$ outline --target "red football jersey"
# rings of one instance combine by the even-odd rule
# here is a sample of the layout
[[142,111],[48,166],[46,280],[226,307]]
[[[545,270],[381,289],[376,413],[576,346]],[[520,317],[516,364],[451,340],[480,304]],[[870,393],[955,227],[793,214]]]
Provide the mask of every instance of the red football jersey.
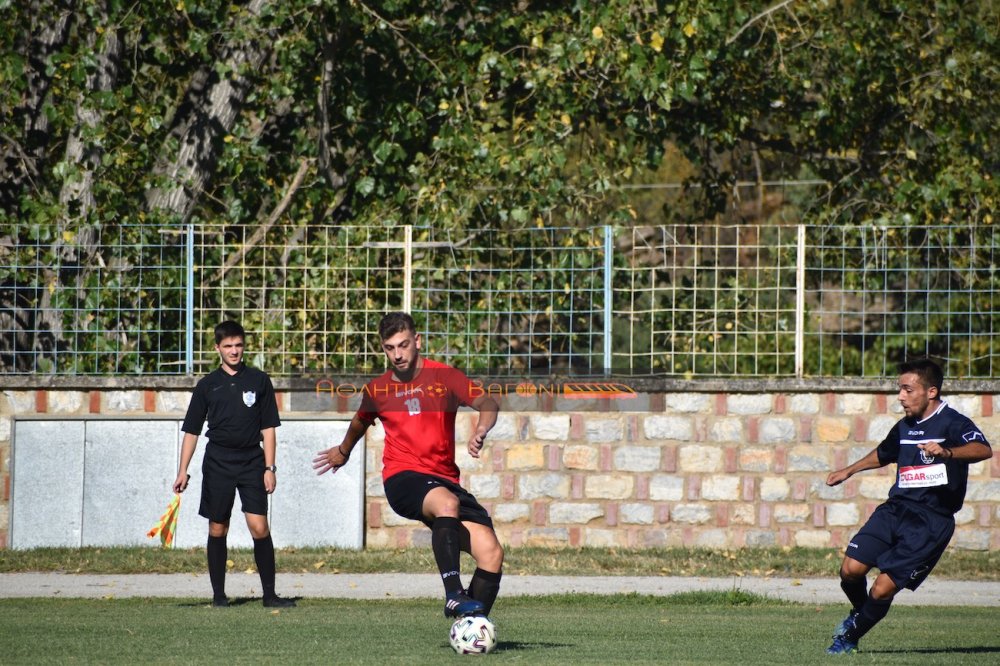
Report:
[[412,471],[439,476],[459,483],[459,470],[455,462],[455,420],[459,406],[470,406],[481,388],[471,382],[464,373],[445,364],[424,358],[419,373],[409,383],[393,380],[392,369],[368,383],[365,388],[358,416],[367,423],[373,423],[376,417],[381,421],[385,431],[382,475],[384,480],[401,471]]

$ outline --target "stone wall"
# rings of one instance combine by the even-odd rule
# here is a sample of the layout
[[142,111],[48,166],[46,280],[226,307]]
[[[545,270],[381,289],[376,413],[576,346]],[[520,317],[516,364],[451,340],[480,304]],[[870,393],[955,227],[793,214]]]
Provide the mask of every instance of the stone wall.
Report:
[[[729,392],[716,388],[702,392],[643,393],[627,404],[606,400],[588,405],[562,400],[504,398],[504,409],[479,461],[467,456],[464,445],[475,415],[464,412],[458,416],[458,457],[465,485],[490,510],[502,541],[513,546],[532,545],[622,547],[701,546],[712,548],[782,546],[841,547],[885,496],[894,479],[894,466],[862,473],[833,489],[823,483],[828,471],[844,466],[869,452],[902,414],[893,394],[877,391],[848,393],[825,390]],[[108,416],[183,416],[191,392],[182,385],[137,389],[102,386],[87,388],[29,388],[18,386],[0,392],[0,548],[7,548],[10,519],[12,436],[17,419],[38,417],[81,418],[97,414]],[[972,466],[966,504],[958,516],[954,547],[980,550],[1000,548],[1000,455]],[[366,543],[368,547],[404,547],[429,545],[430,532],[421,525],[398,518],[385,502],[379,473],[383,431],[377,426],[368,431],[366,459]],[[319,413],[350,419],[356,399],[276,384],[282,416],[304,420]],[[995,447],[1000,449],[1000,394],[970,391],[945,398],[955,407],[975,420]],[[279,431],[280,466],[311,465],[310,459],[291,460],[281,456]],[[315,442],[317,451],[337,442]]]

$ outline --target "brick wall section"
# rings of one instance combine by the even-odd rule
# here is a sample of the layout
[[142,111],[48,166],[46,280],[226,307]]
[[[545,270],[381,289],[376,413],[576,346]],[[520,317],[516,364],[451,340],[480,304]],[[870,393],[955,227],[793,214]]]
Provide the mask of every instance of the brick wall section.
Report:
[[[483,457],[473,460],[464,449],[475,415],[463,411],[457,420],[457,457],[464,485],[490,510],[502,542],[512,545],[624,547],[704,546],[713,548],[783,546],[840,547],[883,499],[893,480],[893,467],[865,472],[832,489],[824,484],[828,472],[859,458],[875,446],[901,414],[893,396],[873,393],[675,393],[640,396],[647,411],[621,411],[613,402],[587,412],[552,399],[529,410],[506,408],[489,438]],[[12,480],[12,432],[15,417],[183,416],[191,392],[173,389],[101,390],[28,389],[0,391],[0,548],[7,548]],[[966,505],[958,515],[954,548],[1000,549],[1000,455],[971,467]],[[379,470],[384,435],[377,425],[367,433],[366,540],[369,547],[424,546],[430,537],[424,526],[398,518],[384,501]],[[958,395],[947,400],[978,423],[996,450],[1000,448],[1000,394]],[[352,415],[345,400],[318,401],[312,393],[280,390],[283,415],[305,418],[321,409],[333,409],[347,420]]]

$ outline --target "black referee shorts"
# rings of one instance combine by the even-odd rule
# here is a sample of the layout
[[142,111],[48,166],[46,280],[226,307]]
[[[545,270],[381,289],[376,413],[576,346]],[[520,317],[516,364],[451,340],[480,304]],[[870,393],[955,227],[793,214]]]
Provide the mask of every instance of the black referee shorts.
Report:
[[259,447],[244,449],[230,449],[210,444],[206,447],[202,468],[202,490],[199,514],[212,522],[221,523],[229,523],[237,490],[239,493],[243,512],[251,514],[267,515],[268,501],[263,479],[265,464],[263,450]]
[[393,510],[402,517],[422,522],[430,528],[433,521],[424,516],[422,510],[423,500],[428,492],[437,487],[444,487],[455,495],[459,501],[459,520],[481,524],[493,529],[493,523],[487,511],[478,502],[474,496],[459,485],[449,480],[437,476],[409,471],[404,471],[393,475],[384,481],[384,487],[387,500]]

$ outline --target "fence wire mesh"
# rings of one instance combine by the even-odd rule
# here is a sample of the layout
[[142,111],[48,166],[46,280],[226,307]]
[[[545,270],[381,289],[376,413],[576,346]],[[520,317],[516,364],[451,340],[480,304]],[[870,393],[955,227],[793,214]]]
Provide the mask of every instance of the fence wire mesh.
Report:
[[783,225],[606,227],[455,231],[425,228],[310,225],[251,227],[200,225],[181,228],[110,224],[76,229],[22,225],[0,232],[0,372],[64,375],[160,375],[200,373],[217,363],[211,329],[224,318],[240,319],[248,332],[249,361],[277,376],[366,373],[383,368],[376,323],[387,310],[409,309],[419,324],[426,353],[476,373],[494,375],[592,375],[698,377],[893,377],[899,360],[925,354],[943,359],[949,377],[995,378],[999,375],[1000,233],[991,227],[932,226],[826,227]]

